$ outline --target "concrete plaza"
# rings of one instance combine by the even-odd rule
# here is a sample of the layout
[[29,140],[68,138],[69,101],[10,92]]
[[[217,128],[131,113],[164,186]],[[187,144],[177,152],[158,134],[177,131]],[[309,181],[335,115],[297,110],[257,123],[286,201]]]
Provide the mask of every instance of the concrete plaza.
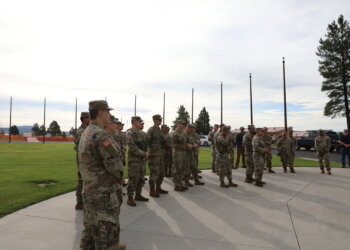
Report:
[[[126,244],[128,250],[152,249],[165,250],[219,249],[236,250],[302,249],[307,250],[350,250],[350,169],[333,169],[333,175],[321,175],[318,168],[296,168],[296,174],[284,173],[281,168],[275,168],[277,174],[265,174],[263,178],[267,183],[263,189],[244,182],[244,169],[233,170],[234,182],[238,183],[239,188],[220,188],[218,177],[209,171],[202,171],[205,186],[196,186],[185,192],[173,192],[172,179],[165,178],[164,188],[171,191],[168,195],[163,195],[146,203],[138,202],[136,207],[128,207],[124,201],[120,218],[121,226],[120,242]],[[78,249],[82,228],[82,211],[74,211],[75,193],[71,192],[28,207],[0,219],[0,250],[56,250]],[[144,193],[148,195],[147,184]]]

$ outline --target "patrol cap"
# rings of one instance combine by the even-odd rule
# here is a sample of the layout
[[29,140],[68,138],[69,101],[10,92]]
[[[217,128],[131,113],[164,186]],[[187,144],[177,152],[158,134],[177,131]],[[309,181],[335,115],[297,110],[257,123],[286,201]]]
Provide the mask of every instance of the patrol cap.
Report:
[[182,125],[187,125],[186,121],[182,120],[183,119],[179,119],[175,122],[177,123],[184,124]]
[[157,114],[155,115],[153,115],[152,118],[154,120],[162,120],[162,119],[161,115]]
[[80,118],[89,118],[90,117],[89,112],[81,112]]
[[228,126],[224,126],[223,128],[223,132],[229,132],[230,131],[230,127]]
[[133,116],[132,118],[131,116],[131,120],[132,124],[134,122],[141,122],[142,124],[143,121],[140,116]]
[[120,125],[124,125],[124,123],[122,123],[122,122],[118,120],[118,123],[116,124]]
[[111,115],[110,118],[111,122],[115,123],[116,124],[120,123],[119,122],[119,121],[115,116]]
[[263,132],[263,128],[256,128],[256,132]]
[[253,130],[255,130],[255,126],[253,125],[248,125],[248,129]]
[[243,128],[241,125],[240,130],[244,130],[244,126]]
[[222,127],[226,125],[222,123],[221,125],[220,123],[220,127]]
[[191,123],[192,128],[195,128],[196,130],[197,126],[194,122],[192,125]]
[[228,125],[227,127],[231,130],[231,126]]
[[218,124],[214,124],[214,126],[218,127],[220,125]]
[[196,128],[196,125],[194,124],[188,124],[187,127],[192,128]]
[[317,130],[320,132],[324,132],[324,130],[322,129]]
[[[289,132],[287,133],[293,133],[294,132],[293,129],[291,129],[287,131]],[[322,128],[321,130],[323,131]]]
[[104,109],[109,110],[113,110],[113,108],[109,107],[107,101],[103,100],[97,100],[93,101],[90,101],[89,104],[89,110],[102,110]]
[[162,130],[163,128],[167,128],[169,127],[165,124],[161,125]]
[[269,128],[265,127],[264,126],[263,131],[268,131],[268,129]]

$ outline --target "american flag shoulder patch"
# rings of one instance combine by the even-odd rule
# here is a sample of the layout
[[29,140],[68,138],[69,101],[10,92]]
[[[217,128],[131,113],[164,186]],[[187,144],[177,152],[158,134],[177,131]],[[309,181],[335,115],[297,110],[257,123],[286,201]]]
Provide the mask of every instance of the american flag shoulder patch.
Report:
[[111,140],[107,139],[105,139],[102,144],[103,144],[104,147],[107,147],[112,143]]

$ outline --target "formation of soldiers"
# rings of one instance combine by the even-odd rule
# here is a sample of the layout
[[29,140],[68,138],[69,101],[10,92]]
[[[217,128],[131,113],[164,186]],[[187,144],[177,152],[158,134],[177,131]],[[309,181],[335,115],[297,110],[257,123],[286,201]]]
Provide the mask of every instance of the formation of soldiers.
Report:
[[[145,202],[150,201],[142,193],[142,189],[145,183],[146,167],[148,161],[149,175],[149,196],[156,198],[169,193],[161,187],[164,177],[173,177],[174,191],[183,192],[194,185],[204,185],[199,174],[198,163],[200,140],[195,124],[188,124],[182,120],[177,120],[175,130],[170,134],[170,128],[166,125],[161,125],[162,117],[158,114],[153,116],[153,126],[149,128],[147,132],[143,131],[144,123],[141,117],[135,115],[131,119],[132,127],[123,133],[124,124],[109,113],[111,109],[105,100],[89,101],[89,112],[81,112],[82,125],[77,131],[75,142],[76,158],[78,169],[78,179],[76,195],[77,199],[76,210],[83,210],[84,217],[84,228],[81,239],[81,249],[126,249],[125,245],[119,243],[120,228],[119,223],[120,208],[123,200],[124,166],[128,166],[127,205],[132,207],[137,206],[136,201]],[[276,173],[272,168],[271,136],[267,132],[267,128],[255,128],[253,124],[248,126],[248,134],[242,126],[239,134],[235,135],[231,132],[231,128],[223,124],[214,126],[207,139],[212,143],[212,171],[219,175],[220,187],[225,188],[239,186],[233,182],[232,169],[238,169],[241,155],[243,159],[243,168],[246,168],[245,183],[254,183],[259,187],[263,187],[265,183],[262,179],[265,169],[269,173]],[[294,157],[296,145],[296,140],[293,136],[293,130],[282,132],[281,138],[277,142],[277,155],[280,156],[284,172],[289,168],[291,173],[295,173],[294,166]],[[323,162],[325,162],[327,173],[331,174],[329,159],[330,138],[320,129],[320,136],[316,138],[315,142],[321,173],[325,173]],[[234,147],[237,143],[237,159],[234,163]],[[227,185],[224,178],[228,180]]]

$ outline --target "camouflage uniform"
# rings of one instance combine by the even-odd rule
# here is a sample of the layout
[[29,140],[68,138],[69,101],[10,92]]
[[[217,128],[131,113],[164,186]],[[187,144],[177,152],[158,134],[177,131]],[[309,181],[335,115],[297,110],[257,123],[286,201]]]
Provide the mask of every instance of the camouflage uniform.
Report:
[[225,177],[227,177],[229,181],[232,181],[232,170],[230,158],[230,140],[229,135],[225,136],[223,135],[219,135],[216,140],[217,158],[218,170],[219,168],[220,174],[220,181],[223,182]]
[[166,134],[164,140],[164,155],[163,159],[165,176],[169,176],[169,178],[172,174],[172,145],[171,136],[172,135]]
[[264,152],[264,165],[267,169],[271,171],[272,167],[272,151],[271,153],[272,137],[270,135],[266,134],[264,135],[263,135],[261,139],[263,140],[265,146],[268,150],[268,152]]
[[[196,167],[195,150],[194,148],[187,147],[186,152],[186,165],[184,173],[184,178],[185,182],[189,182],[189,180],[192,173],[192,175],[194,180],[198,181],[198,172]],[[186,132],[186,144],[196,145],[195,137],[193,133],[190,133]]]
[[93,120],[82,135],[79,145],[79,167],[84,184],[83,190],[84,208],[84,227],[81,240],[81,249],[118,249],[119,245],[119,235],[120,231],[119,220],[120,208],[119,210],[117,193],[121,188],[120,182],[122,178],[123,168],[122,162],[120,158],[120,152],[111,135]]
[[329,152],[331,145],[331,138],[325,135],[323,136],[317,136],[315,139],[315,148],[317,152],[317,157],[319,161],[319,165],[322,172],[323,174],[324,172],[324,166],[323,161],[325,162],[326,168],[329,173],[331,169],[329,157]]
[[253,137],[252,143],[254,160],[255,176],[256,184],[263,182],[262,181],[263,172],[264,168],[264,157],[265,151],[264,153],[265,146],[262,137],[257,134]]
[[160,184],[163,182],[164,174],[164,170],[163,165],[161,161],[161,150],[164,139],[164,137],[159,127],[155,126],[152,126],[147,132],[147,138],[149,146],[149,153],[150,151],[148,165],[150,172],[150,177],[149,181],[150,185],[154,185],[155,183]]
[[186,164],[186,135],[184,131],[178,130],[177,129],[172,133],[173,149],[172,161],[173,171],[173,175],[175,187],[182,187],[183,185],[182,181],[184,174]]
[[119,147],[120,147],[121,151],[121,155],[123,163],[123,167],[124,166],[126,165],[126,160],[125,156],[126,150],[126,133],[119,131],[121,132],[116,132],[113,136],[117,142]]
[[126,142],[128,146],[128,184],[127,191],[128,197],[133,197],[135,191],[137,196],[141,194],[142,187],[144,183],[144,165],[146,161],[145,159],[147,151],[147,142],[143,136],[140,130],[134,128],[130,128],[126,133]]
[[194,153],[195,167],[196,171],[198,171],[199,157],[199,150],[200,142],[200,138],[198,134],[199,133],[194,132],[193,135],[195,143],[198,145],[198,148],[194,149]]
[[289,167],[292,173],[294,170],[292,163],[294,150],[293,152],[293,144],[292,140],[288,137],[284,138],[283,137],[279,139],[277,143],[277,155],[279,155],[285,172],[287,171],[287,167]]
[[215,131],[214,130],[210,132],[208,136],[208,142],[209,140],[212,144],[211,145],[211,150],[212,154],[211,163],[212,171],[215,172],[216,170],[215,164],[216,160],[216,148],[214,140]]
[[292,143],[292,153],[290,161],[290,165],[293,169],[294,167],[294,163],[295,153],[297,145],[297,141],[295,137],[291,136],[288,137],[291,139]]
[[233,133],[231,133],[228,135],[229,141],[229,148],[228,148],[230,156],[230,164],[231,168],[234,168],[234,141],[235,137]]
[[74,148],[76,152],[76,156],[77,172],[77,178],[76,195],[76,199],[77,203],[83,203],[82,191],[83,187],[83,183],[81,175],[79,168],[78,149],[79,143],[81,136],[86,128],[82,124],[78,129],[74,140],[75,146]]
[[218,137],[221,135],[222,135],[222,131],[218,130],[215,134],[214,137],[215,153],[216,153],[215,160],[215,172],[218,173],[219,173],[220,169],[217,164],[218,164],[218,154],[216,142]]
[[247,175],[249,180],[252,176],[254,172],[254,167],[253,150],[252,141],[254,135],[250,133],[248,133],[244,135],[243,139],[243,143],[245,155],[247,169],[246,170],[246,177]]

